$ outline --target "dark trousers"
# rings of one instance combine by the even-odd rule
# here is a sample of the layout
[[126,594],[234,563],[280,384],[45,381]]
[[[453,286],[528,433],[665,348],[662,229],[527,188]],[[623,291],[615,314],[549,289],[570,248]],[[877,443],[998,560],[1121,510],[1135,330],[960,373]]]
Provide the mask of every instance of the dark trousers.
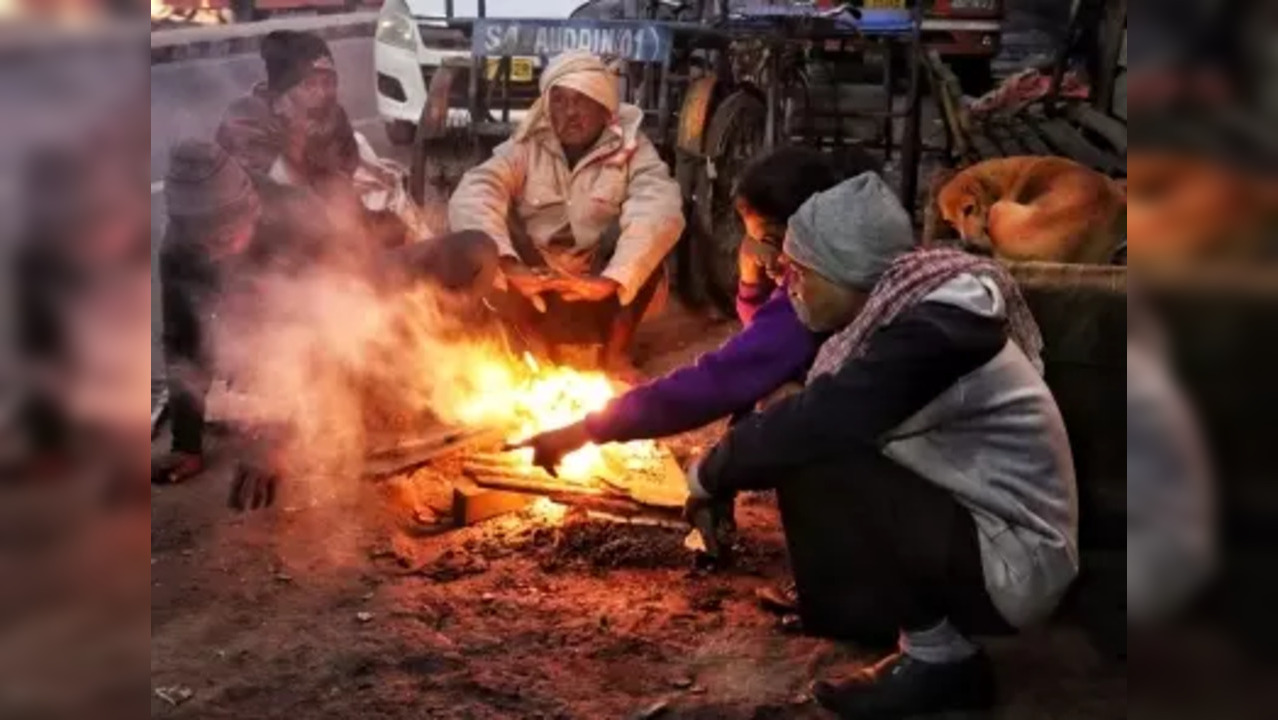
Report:
[[180,386],[175,382],[170,385],[169,404],[169,414],[171,419],[172,437],[171,450],[176,453],[202,455],[204,448],[205,424],[205,404],[208,387],[194,388]]
[[900,630],[924,630],[946,619],[969,634],[1000,634],[1009,630],[986,593],[976,526],[969,512],[950,493],[888,459],[872,448],[858,448],[827,464],[811,467],[779,483],[777,494],[805,629],[809,632],[878,647],[894,645]]

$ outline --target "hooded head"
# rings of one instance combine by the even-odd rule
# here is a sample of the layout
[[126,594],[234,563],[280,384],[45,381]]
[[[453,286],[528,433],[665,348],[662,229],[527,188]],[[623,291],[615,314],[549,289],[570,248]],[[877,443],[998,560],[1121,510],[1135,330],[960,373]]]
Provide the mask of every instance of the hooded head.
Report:
[[283,94],[306,82],[316,75],[336,77],[336,70],[330,49],[324,40],[313,33],[288,30],[277,30],[266,35],[261,42],[260,54],[266,66],[268,87],[274,94]]
[[167,210],[173,225],[184,229],[184,236],[202,238],[197,241],[213,258],[239,254],[247,247],[260,214],[259,196],[249,176],[237,162],[215,143],[196,140],[185,140],[170,150],[169,168],[165,178],[164,195]]
[[620,105],[617,77],[598,56],[583,50],[573,50],[557,55],[543,71],[540,82],[541,97],[525,122],[525,132],[547,115],[554,132],[565,150],[579,152],[591,147],[617,115]]
[[796,310],[804,324],[816,331],[830,331],[845,326],[855,318],[883,274],[895,260],[916,246],[911,219],[893,192],[876,172],[865,172],[812,197],[790,218],[783,248],[791,271],[788,289]]

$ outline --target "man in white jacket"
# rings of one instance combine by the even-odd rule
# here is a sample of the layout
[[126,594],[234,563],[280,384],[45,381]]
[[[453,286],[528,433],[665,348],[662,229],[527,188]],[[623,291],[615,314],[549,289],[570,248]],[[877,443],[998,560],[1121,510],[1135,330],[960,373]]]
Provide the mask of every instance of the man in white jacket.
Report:
[[604,363],[626,366],[626,351],[635,329],[658,295],[665,278],[659,267],[684,230],[681,191],[651,142],[641,132],[642,110],[620,102],[616,78],[602,60],[586,51],[571,51],[554,58],[541,77],[542,94],[511,139],[496,148],[492,158],[465,174],[449,204],[450,229],[481,231],[497,240],[506,292],[499,295],[499,312],[525,334],[558,346],[605,343]]

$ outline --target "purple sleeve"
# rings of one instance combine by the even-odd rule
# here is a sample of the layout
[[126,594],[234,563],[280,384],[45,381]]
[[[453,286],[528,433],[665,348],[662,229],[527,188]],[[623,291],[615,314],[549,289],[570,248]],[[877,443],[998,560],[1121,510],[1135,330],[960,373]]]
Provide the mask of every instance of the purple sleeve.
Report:
[[747,325],[751,323],[758,311],[773,297],[776,286],[766,279],[762,282],[754,284],[743,282],[739,282],[736,303],[736,308],[739,319],[742,323]]
[[665,437],[697,428],[741,410],[746,410],[789,381],[801,379],[815,357],[821,339],[801,324],[784,291],[779,291],[754,314],[752,322],[718,349],[699,358],[697,362],[632,390],[585,420],[591,436],[596,442],[621,442],[638,439]]

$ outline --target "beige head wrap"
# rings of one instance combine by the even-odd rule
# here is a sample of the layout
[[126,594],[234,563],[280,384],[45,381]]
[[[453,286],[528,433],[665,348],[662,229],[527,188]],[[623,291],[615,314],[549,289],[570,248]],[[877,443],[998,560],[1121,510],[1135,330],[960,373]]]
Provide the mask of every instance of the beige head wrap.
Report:
[[586,50],[568,50],[551,60],[541,75],[540,84],[541,96],[533,105],[517,132],[516,137],[522,138],[539,125],[547,113],[549,91],[554,87],[564,87],[581,93],[603,106],[615,117],[620,107],[620,96],[618,88],[618,78],[601,58]]

